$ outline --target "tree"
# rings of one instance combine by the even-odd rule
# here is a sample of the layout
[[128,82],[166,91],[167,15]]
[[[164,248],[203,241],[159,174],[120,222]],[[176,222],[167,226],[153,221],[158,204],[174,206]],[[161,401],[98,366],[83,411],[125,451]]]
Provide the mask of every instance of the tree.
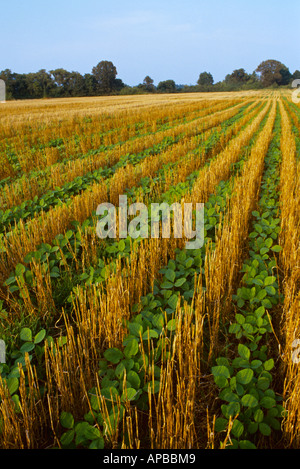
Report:
[[50,74],[52,75],[55,86],[56,87],[55,91],[55,95],[60,97],[63,96],[69,96],[69,88],[70,72],[62,68],[58,68],[60,69],[50,70]]
[[39,71],[34,73],[29,73],[25,75],[25,79],[27,90],[29,97],[34,98],[44,98],[49,96],[55,85],[50,73],[45,70],[44,68]]
[[204,72],[199,75],[199,80],[198,78],[197,84],[201,86],[212,86],[214,83],[214,79],[211,73],[205,72]]
[[256,72],[260,74],[260,81],[262,82],[263,86],[267,87],[271,86],[275,84],[279,85],[283,85],[288,84],[291,78],[291,74],[286,66],[280,62],[276,60],[268,60],[264,61],[257,67]]
[[120,92],[126,85],[124,83],[121,79],[116,78],[116,80],[115,78],[112,84],[112,91]]
[[300,71],[298,70],[296,70],[292,76],[293,81],[294,80],[296,80],[300,79]]
[[62,68],[58,68],[60,69],[50,70],[50,72],[54,79],[55,84],[59,87],[66,87],[67,84],[69,79],[70,72]]
[[154,85],[154,81],[150,76],[146,76],[143,81],[143,83],[145,90],[149,92],[153,92],[155,89]]
[[68,86],[69,95],[74,97],[79,96],[84,96],[85,94],[85,83],[84,78],[80,73],[76,71],[72,71],[69,75]]
[[237,69],[235,70],[230,74],[226,76],[225,80],[227,83],[238,84],[243,84],[247,82],[250,78],[250,76],[246,73],[245,69],[241,68],[242,69]]
[[84,85],[85,95],[88,96],[92,96],[96,95],[97,89],[97,81],[94,75],[88,73],[83,76],[84,81]]
[[292,80],[292,75],[287,67],[284,66],[280,71],[280,73],[282,77],[281,82],[278,84],[283,85],[288,85]]
[[174,80],[165,80],[158,83],[157,89],[159,92],[166,93],[172,93],[176,91],[176,85]]
[[116,76],[117,76],[117,70],[111,61],[100,61],[97,66],[93,67],[92,73],[96,80],[97,84],[98,92],[101,94],[108,94],[112,92],[114,88]]

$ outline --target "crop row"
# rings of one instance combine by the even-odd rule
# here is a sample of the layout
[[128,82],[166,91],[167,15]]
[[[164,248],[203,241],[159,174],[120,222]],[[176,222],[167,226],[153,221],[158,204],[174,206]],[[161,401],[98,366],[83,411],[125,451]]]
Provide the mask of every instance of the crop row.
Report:
[[[164,179],[165,166],[160,170],[158,169],[156,176],[152,181],[151,192],[155,192],[158,197],[160,190],[167,191],[169,186],[173,183],[174,179],[163,185],[160,181]],[[148,186],[149,180],[149,176],[146,181],[142,179],[140,182],[140,186],[135,189],[133,188],[130,190],[126,189],[125,193],[127,193],[129,197],[133,197],[134,189],[140,198],[143,192],[144,195],[149,194]],[[201,156],[203,149],[203,145],[199,145],[201,146],[196,150],[197,156],[200,148],[199,156],[195,159],[196,154],[193,150],[190,155],[191,160],[193,160],[193,169],[195,169],[195,164],[198,162],[199,167],[203,166],[203,157]],[[231,127],[229,127],[229,131],[233,127],[237,132],[238,128],[242,129],[246,125],[250,125],[246,123],[255,117],[255,113],[254,115],[249,114],[247,117],[239,121],[237,127],[235,121],[231,123]],[[216,134],[212,134],[213,136],[213,141],[215,146],[210,150],[210,158],[206,166],[209,165],[210,160],[218,151],[217,139],[214,138]],[[189,185],[185,188],[185,192],[194,182],[197,178],[199,174],[200,169],[191,173],[190,179],[188,179]],[[175,162],[174,171],[180,173],[183,166],[184,160],[187,159],[188,155],[185,155],[182,160]],[[231,136],[231,132],[229,132],[226,128],[224,129],[227,140],[229,140]],[[70,258],[72,259],[73,255],[70,252],[65,254],[70,263]],[[76,256],[78,256],[78,249],[80,249],[80,244],[77,240],[77,245]],[[62,235],[59,235],[62,243],[67,244]],[[68,240],[70,237],[73,230],[68,230]],[[167,165],[168,171],[170,171],[170,161]],[[166,154],[168,161],[171,159],[170,155]],[[180,187],[178,185],[177,193],[177,197],[179,192]],[[209,139],[208,141],[204,141],[205,149]],[[168,196],[168,191],[165,196],[164,201]],[[75,232],[75,234],[73,239],[78,238]],[[92,217],[87,221],[90,223],[93,217]],[[181,186],[181,194],[183,194],[183,189]],[[154,189],[157,184],[158,188]],[[171,193],[175,191],[171,189]],[[223,138],[223,145],[225,141]],[[80,228],[77,227],[76,231]],[[61,255],[58,252],[57,255]],[[84,226],[86,223],[84,221]],[[205,169],[205,166],[202,168]],[[54,268],[54,264],[52,267]],[[53,275],[54,277],[54,270]],[[205,158],[205,152],[204,155]]]
[[282,374],[284,405],[286,413],[282,426],[283,434],[289,447],[297,448],[299,444],[299,437],[300,433],[299,422],[299,345],[300,329],[299,320],[300,256],[299,242],[300,236],[300,188],[299,154],[297,150],[297,134],[293,133],[293,128],[285,108],[281,104],[282,120],[282,131],[281,144],[282,160],[280,182],[281,221],[280,242],[282,249],[279,256],[279,266],[281,270],[283,279],[280,285],[284,298],[281,318],[279,339],[282,345]]
[[[180,283],[182,288],[175,288],[179,292],[184,288],[186,298],[190,298],[191,294],[187,287],[192,285],[193,281],[192,280],[195,266],[197,268],[197,262],[195,261],[191,263],[191,258],[188,263],[186,258],[184,258],[184,252],[180,257],[182,265],[181,269],[186,269],[182,277],[186,277],[186,281],[190,280],[183,288],[183,281],[176,282],[179,287]],[[26,350],[32,354],[34,349],[35,352],[36,353],[41,351],[36,347],[39,343],[39,336],[35,336],[34,341],[32,336],[28,329],[22,331],[21,336],[21,340],[23,340],[24,344],[21,348],[21,352],[25,353]],[[20,377],[16,372],[15,368],[13,366],[12,370],[8,370],[7,368],[4,370],[7,374],[4,373],[3,376],[6,377],[7,383],[11,394],[15,395],[18,387],[18,381],[17,381]],[[170,284],[162,284],[162,290],[164,294],[166,302],[169,301],[169,306],[173,303],[175,298],[173,293],[173,297],[172,302],[169,293],[171,293],[170,286],[171,284],[173,289],[175,285],[168,283]],[[215,200],[218,200],[212,195],[210,202],[210,207],[215,206]],[[15,356],[17,363],[21,363],[24,367],[25,362],[21,360],[20,356]],[[152,295],[148,295],[148,297],[142,298],[142,303],[147,303]],[[221,194],[223,190],[225,194],[224,188],[222,184],[217,192],[219,194]],[[18,272],[20,279],[24,271],[20,266]],[[119,254],[125,251],[124,246],[119,245],[119,249],[120,247]],[[62,441],[66,444],[67,442],[66,435]],[[213,225],[210,226],[210,231],[213,232]],[[54,352],[48,351],[50,356]],[[129,365],[131,366],[133,361],[130,361]],[[153,331],[150,334],[150,338],[154,332]],[[171,278],[168,272],[167,277]],[[15,396],[15,401],[18,402],[18,400]],[[66,425],[66,421],[64,419],[64,425]],[[197,253],[193,252],[192,256]],[[151,308],[156,305],[152,304]],[[124,240],[124,245],[127,244]],[[133,323],[133,328],[136,327]],[[170,265],[174,265],[171,262]],[[192,263],[194,265],[192,268]],[[169,290],[167,288],[169,285]],[[134,354],[132,352],[132,357]],[[131,374],[133,377],[133,373],[131,373]],[[68,434],[68,439],[70,436]],[[217,210],[217,207],[214,208]],[[199,255],[199,251],[197,254]]]
[[233,297],[237,311],[234,318],[227,326],[228,341],[232,335],[238,341],[236,345],[237,351],[233,357],[228,354],[217,358],[212,370],[216,384],[220,389],[219,399],[223,402],[221,406],[222,416],[215,421],[215,431],[226,433],[222,443],[223,447],[242,448],[255,448],[260,436],[269,437],[272,430],[280,430],[280,421],[283,411],[282,400],[272,388],[273,377],[271,371],[275,365],[274,359],[270,357],[268,344],[273,331],[270,312],[280,301],[276,254],[282,250],[277,243],[280,229],[278,184],[280,180],[280,164],[281,160],[280,143],[280,119],[277,114],[274,136],[265,159],[265,169],[262,180],[260,198],[257,210],[253,211],[253,230],[249,236],[249,259],[244,262],[241,271],[243,273],[242,284]]
[[[95,387],[90,390],[90,410],[84,415],[84,421],[76,423],[71,412],[63,411],[60,421],[65,430],[60,439],[60,444],[64,447],[76,447],[103,448],[105,439],[121,444],[118,440],[118,425],[122,423],[123,416],[126,412],[128,401],[144,412],[149,412],[151,408],[151,402],[156,396],[158,401],[162,392],[164,372],[167,368],[169,362],[173,362],[172,351],[176,337],[176,332],[182,325],[178,318],[180,298],[185,304],[185,312],[193,318],[195,313],[192,306],[195,295],[195,276],[204,274],[205,258],[207,245],[214,237],[215,230],[226,202],[230,185],[222,183],[216,188],[216,195],[212,195],[206,204],[205,238],[206,244],[199,250],[192,251],[178,250],[174,260],[170,260],[167,266],[159,272],[163,275],[162,281],[155,282],[153,291],[141,299],[141,303],[133,308],[138,314],[127,323],[128,334],[124,339],[121,347],[112,347],[106,350],[100,363],[100,379]],[[122,435],[123,441],[127,442],[126,436]],[[173,435],[169,435],[169,445]],[[190,308],[187,312],[187,304]]]
[[[92,138],[89,132],[85,133],[83,128],[77,133],[75,127],[73,130],[73,145],[70,140],[68,149],[63,147],[63,141],[57,139],[53,141],[49,148],[45,149],[42,154],[37,148],[20,149],[19,156],[8,147],[4,152],[7,157],[16,174],[13,179],[6,178],[7,183],[11,182],[25,171],[23,178],[18,177],[15,182],[21,182],[26,177],[32,180],[37,176],[42,176],[44,171],[47,173],[52,166],[60,166],[61,169],[68,163],[82,155],[89,155],[96,151],[104,151],[108,149],[118,148],[122,146],[128,147],[130,143],[147,136],[169,130],[178,125],[208,115],[212,112],[222,110],[231,105],[231,103],[222,102],[203,109],[199,105],[200,109],[191,115],[188,120],[184,117],[155,127],[152,126],[148,131],[143,134],[138,130],[134,130],[133,134],[130,139],[127,130],[124,134],[125,128],[116,133],[116,137],[112,138],[110,130],[107,140],[103,140],[103,135],[98,133]],[[3,161],[2,165],[3,171],[6,166]],[[19,161],[22,156],[23,163]],[[99,125],[96,119],[95,125]],[[21,167],[27,165],[22,169]]]
[[[210,108],[200,118],[192,119],[191,122],[183,123],[167,130],[155,132],[151,132],[144,136],[111,146],[105,147],[97,145],[95,149],[77,156],[76,160],[68,160],[52,165],[44,171],[38,173],[34,172],[32,177],[18,179],[15,184],[8,186],[4,186],[2,203],[4,207],[8,208],[21,203],[26,196],[31,198],[35,195],[41,196],[45,191],[53,189],[73,180],[77,176],[81,176],[88,172],[107,166],[111,166],[117,163],[122,155],[139,153],[151,146],[158,144],[165,138],[170,137],[174,139],[182,134],[192,132],[199,127],[206,130],[215,125],[214,120],[224,115],[223,119],[227,119],[226,108],[234,114],[236,105],[238,110],[241,105],[229,103],[224,104],[222,109],[215,114],[215,107]],[[205,119],[209,113],[212,119]]]
[[[223,184],[221,184],[220,187],[220,191],[226,189],[222,198],[213,196],[212,197],[210,201],[210,207],[209,205],[210,212],[210,216],[209,225],[211,226],[207,226],[212,233],[214,232],[215,223],[214,222],[214,216],[213,218],[214,212],[213,213],[212,210],[215,203],[214,201],[217,200],[220,204],[220,200],[224,200],[226,197],[226,191],[228,191],[228,186],[225,188]],[[182,283],[183,291],[185,291],[185,298],[190,300],[191,298],[190,293],[192,293],[187,290],[189,289],[186,290]],[[165,301],[170,300],[170,304],[172,304],[171,297],[171,296],[173,296],[166,292],[166,296]],[[18,267],[18,272],[21,277],[24,272],[22,266]],[[120,252],[124,252],[124,246],[122,242],[120,246]],[[188,272],[192,278],[193,270]],[[215,207],[216,213],[217,218],[218,216],[217,211],[218,213],[217,207]],[[74,241],[73,248],[76,243],[76,241]],[[30,344],[26,346],[32,347],[32,345]],[[63,239],[62,241],[62,245],[64,243]],[[26,297],[25,296],[24,301],[26,301]],[[83,425],[84,428],[87,425]],[[173,303],[174,301],[174,296],[173,298]],[[190,268],[188,265],[188,269]],[[176,285],[179,285],[180,281],[179,283]],[[100,443],[98,440],[98,444]],[[169,298],[167,298],[168,296],[169,295]],[[181,281],[182,282],[182,278]]]
[[[67,230],[70,226],[73,219],[83,222],[101,202],[108,202],[117,203],[118,195],[122,193],[126,187],[132,187],[144,175],[149,175],[153,174],[167,162],[174,161],[185,154],[186,152],[196,148],[198,144],[198,140],[196,136],[194,139],[185,138],[179,145],[179,143],[170,151],[162,153],[159,158],[154,157],[148,158],[143,162],[134,167],[130,165],[124,168],[119,169],[109,180],[109,186],[97,183],[92,185],[90,189],[75,197],[67,204],[59,205],[48,211],[48,213],[41,212],[41,216],[30,221],[25,225],[21,220],[19,228],[15,230],[3,240],[7,251],[6,260],[3,257],[2,271],[6,264],[10,265],[18,259],[22,260],[28,252],[33,251],[37,245],[43,242],[48,242],[55,237],[57,233],[62,233]],[[51,234],[49,238],[49,231]]]
[[[46,211],[51,207],[69,201],[72,196],[76,195],[85,190],[96,181],[101,182],[110,177],[120,168],[125,167],[129,164],[134,166],[147,157],[151,155],[158,155],[163,152],[169,147],[177,143],[184,136],[180,135],[175,137],[166,137],[162,142],[151,147],[137,154],[127,154],[120,158],[118,162],[114,166],[102,168],[75,178],[73,181],[62,186],[49,191],[44,194],[40,200],[36,195],[32,200],[24,201],[20,206],[4,211],[0,211],[0,232],[3,232],[21,218],[24,222],[27,218],[31,218],[40,211]],[[234,117],[222,123],[222,127],[230,125],[243,115],[247,107],[241,109],[239,113]],[[200,133],[200,139],[205,138],[205,134]]]

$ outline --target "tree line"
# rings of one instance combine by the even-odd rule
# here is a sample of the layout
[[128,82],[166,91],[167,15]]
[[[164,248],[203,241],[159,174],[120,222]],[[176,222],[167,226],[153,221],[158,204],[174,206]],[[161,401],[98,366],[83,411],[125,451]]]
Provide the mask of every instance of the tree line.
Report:
[[78,97],[106,95],[156,93],[196,92],[233,91],[274,87],[290,86],[294,79],[300,79],[300,71],[296,70],[292,75],[287,66],[276,60],[267,60],[261,63],[253,73],[249,74],[242,68],[235,70],[226,76],[224,80],[215,83],[212,74],[206,71],[201,72],[195,85],[178,85],[171,79],[160,81],[156,87],[154,81],[150,76],[146,76],[142,82],[135,86],[126,85],[118,76],[116,67],[111,61],[103,60],[93,67],[91,73],[82,74],[75,71],[70,72],[62,68],[48,71],[44,69],[37,72],[24,74],[15,73],[8,69],[0,71],[0,79],[5,80],[7,99],[31,99],[57,97]]

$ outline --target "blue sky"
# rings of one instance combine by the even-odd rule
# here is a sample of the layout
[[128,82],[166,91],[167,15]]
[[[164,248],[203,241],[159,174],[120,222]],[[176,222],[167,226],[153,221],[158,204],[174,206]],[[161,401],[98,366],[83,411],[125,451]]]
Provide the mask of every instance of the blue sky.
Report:
[[83,74],[91,72],[93,66],[102,60],[111,60],[116,66],[119,78],[129,85],[141,83],[146,75],[151,75],[156,85],[160,80],[173,79],[179,84],[195,84],[201,71],[210,71],[217,82],[237,68],[244,68],[249,74],[265,59],[277,59],[289,67],[292,73],[300,67],[299,38],[300,12],[299,0],[206,0],[168,0],[141,2],[130,0],[123,1],[81,0],[53,0],[46,2],[39,0],[15,0],[11,2],[0,0],[1,11],[0,47],[0,70],[8,68],[15,72],[22,73],[34,72],[42,68],[49,70],[62,67],[70,71],[78,71]]

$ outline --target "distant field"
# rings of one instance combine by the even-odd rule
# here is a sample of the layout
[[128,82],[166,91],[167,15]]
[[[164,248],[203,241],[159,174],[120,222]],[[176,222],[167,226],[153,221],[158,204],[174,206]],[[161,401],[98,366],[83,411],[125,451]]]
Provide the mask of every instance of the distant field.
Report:
[[[291,92],[266,90],[261,92],[188,94],[56,99],[0,103],[0,345],[0,406],[0,448],[108,448],[139,449],[300,448],[300,365],[300,342],[300,106],[292,102]],[[204,203],[204,245],[198,249],[186,249],[187,235],[153,238],[113,237],[101,240],[97,234],[97,206],[108,202],[118,208],[120,195],[126,195],[129,204],[176,203]]]

